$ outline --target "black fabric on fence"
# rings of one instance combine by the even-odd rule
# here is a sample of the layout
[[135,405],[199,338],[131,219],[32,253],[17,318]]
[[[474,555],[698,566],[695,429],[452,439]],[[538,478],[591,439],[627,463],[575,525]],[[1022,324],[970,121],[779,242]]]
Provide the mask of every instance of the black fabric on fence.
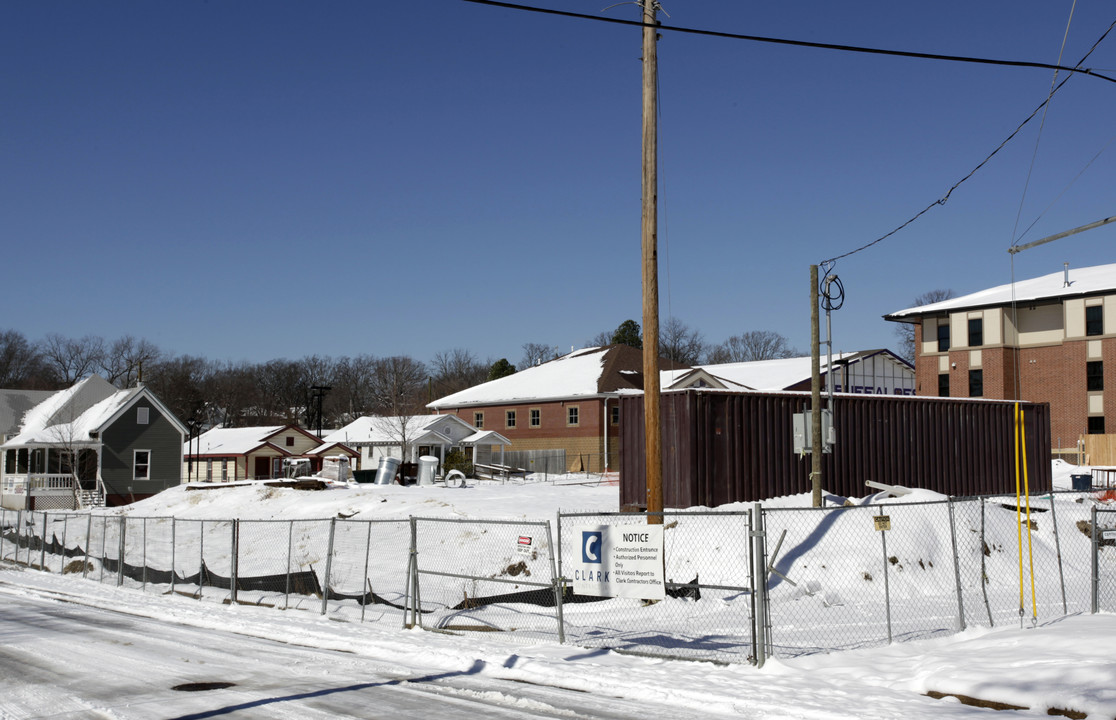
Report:
[[[555,592],[547,587],[533,590],[464,599],[461,603],[451,608],[453,610],[460,610],[476,608],[491,604],[502,603],[514,603],[529,604],[544,607],[553,607],[555,603]],[[688,598],[698,601],[701,597],[699,580],[696,576],[690,583],[669,585],[665,589],[665,595],[676,598]],[[607,597],[580,595],[573,592],[572,588],[566,587],[563,592],[562,599],[563,604],[575,604],[596,602],[611,599]]]

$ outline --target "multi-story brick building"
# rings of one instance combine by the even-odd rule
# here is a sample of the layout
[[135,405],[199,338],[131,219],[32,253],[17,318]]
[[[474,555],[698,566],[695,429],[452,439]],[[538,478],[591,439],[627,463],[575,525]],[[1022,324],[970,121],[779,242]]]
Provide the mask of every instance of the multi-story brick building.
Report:
[[1116,432],[1116,263],[1063,271],[885,315],[887,320],[915,325],[916,395],[1021,400],[1050,404],[1051,438],[1055,450],[1074,450],[1082,436]]
[[[495,430],[511,441],[510,462],[533,472],[545,468],[551,472],[617,470],[619,424],[618,395],[624,391],[642,390],[642,350],[623,345],[578,350],[560,358],[478,385],[429,403],[427,407],[435,412],[453,414],[478,430]],[[663,370],[669,367],[668,360],[661,360]]]

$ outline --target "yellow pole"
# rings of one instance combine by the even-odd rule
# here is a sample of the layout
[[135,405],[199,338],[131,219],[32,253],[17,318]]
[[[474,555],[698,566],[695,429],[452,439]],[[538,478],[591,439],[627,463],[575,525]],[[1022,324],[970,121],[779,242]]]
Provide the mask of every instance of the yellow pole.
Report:
[[1024,489],[1024,496],[1026,504],[1028,536],[1028,556],[1030,571],[1032,608],[1033,619],[1037,620],[1036,594],[1034,574],[1030,507],[1029,502],[1029,491],[1025,426],[1025,416],[1020,406],[1019,415],[1019,430],[1021,442],[1022,453],[1021,457]]
[[1022,528],[1020,475],[1019,456],[1020,452],[1019,435],[1019,420],[1020,404],[1015,402],[1013,417],[1014,464],[1017,500],[1016,506],[1017,514],[1017,526],[1018,538],[1017,543],[1019,562],[1019,614],[1022,622],[1024,611],[1024,581],[1022,547]]

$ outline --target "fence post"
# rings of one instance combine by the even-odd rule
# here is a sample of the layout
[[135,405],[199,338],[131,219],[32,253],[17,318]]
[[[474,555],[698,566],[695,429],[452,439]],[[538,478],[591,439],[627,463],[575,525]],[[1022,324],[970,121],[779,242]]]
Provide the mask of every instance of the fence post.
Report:
[[327,559],[322,590],[322,601],[321,614],[325,615],[327,611],[327,606],[329,595],[330,577],[335,536],[336,518],[331,518],[330,523],[329,537],[327,555]]
[[1057,521],[1055,506],[1055,494],[1053,488],[1050,493],[1051,513],[1051,517],[1054,527],[1056,550],[1056,556],[1058,564],[1061,593],[1064,614],[1068,614],[1068,606],[1066,596],[1063,565],[1060,544],[1060,534]]
[[122,586],[124,578],[125,553],[126,539],[126,517],[121,514],[120,521],[118,563],[118,586]]
[[175,594],[176,575],[176,518],[172,516],[171,519],[171,557],[170,580],[171,594]]
[[236,604],[238,597],[237,593],[238,571],[239,519],[233,519],[231,529],[231,545],[230,568],[230,604]]
[[102,547],[100,561],[99,583],[103,583],[105,566],[105,556],[107,548],[107,534],[108,516],[102,516]]
[[1099,601],[1099,567],[1098,556],[1099,546],[1098,542],[1099,530],[1097,522],[1097,509],[1095,505],[1091,508],[1091,519],[1092,523],[1091,528],[1092,551],[1091,566],[1091,591],[1091,613],[1095,615],[1098,611]]
[[69,515],[65,515],[63,523],[63,533],[61,554],[60,575],[65,573],[67,554],[67,536]]
[[752,628],[754,655],[756,666],[761,669],[765,664],[767,639],[766,632],[766,563],[765,534],[761,504],[757,502],[752,507],[751,514],[753,554],[755,559],[755,568],[752,574],[752,589],[753,619]]
[[[417,597],[418,588],[417,573],[417,543],[416,518],[412,515],[409,519],[411,535],[410,549],[407,574],[407,587],[403,625],[404,629],[414,627],[417,622],[419,601]],[[408,623],[407,610],[408,606],[411,612],[410,623]]]
[[557,623],[559,644],[564,644],[564,625],[563,602],[564,585],[556,571],[555,559],[553,549],[554,549],[552,529],[548,519],[546,525],[547,540],[550,557],[550,566],[552,577],[552,583],[555,594],[556,619]]
[[964,612],[962,589],[959,566],[959,559],[953,499],[950,496],[947,500],[953,556],[954,569],[958,606],[959,631],[964,631],[966,627]]
[[989,622],[989,627],[994,627],[994,623],[987,594],[987,587],[989,580],[987,575],[986,556],[985,548],[987,547],[985,526],[986,524],[985,499],[982,495],[980,499],[981,517],[981,527],[980,536],[981,546],[980,550],[981,566],[981,576],[980,580],[985,607]]
[[204,549],[204,533],[205,521],[201,519],[199,526],[199,562],[198,585],[198,598],[201,599],[205,576]]
[[84,561],[83,566],[82,579],[86,579],[89,566],[91,536],[92,514],[87,517],[87,530],[84,551]]
[[46,563],[45,559],[46,553],[46,544],[45,539],[47,531],[48,519],[48,513],[44,511],[43,516],[43,525],[41,542],[40,565],[40,570],[46,571]]
[[289,521],[288,542],[288,549],[286,570],[285,577],[285,586],[284,609],[289,609],[290,580],[293,544],[293,520]]
[[146,549],[147,549],[147,518],[146,516],[142,518],[142,548],[141,555],[143,564],[142,579],[141,587],[143,592],[146,592],[147,574]]
[[362,593],[369,593],[363,597],[366,598],[361,603],[361,623],[365,618],[365,612],[368,601],[370,601],[371,588],[368,579],[368,567],[370,556],[371,530],[373,522],[372,520],[365,521],[367,525],[366,546],[366,551],[364,561],[364,567]]
[[[885,596],[885,604],[887,628],[888,644],[892,644],[893,641],[889,583],[889,565],[886,542],[886,537],[887,531],[881,529],[880,531],[883,554],[884,582]],[[879,505],[879,515],[883,515],[883,507]]]

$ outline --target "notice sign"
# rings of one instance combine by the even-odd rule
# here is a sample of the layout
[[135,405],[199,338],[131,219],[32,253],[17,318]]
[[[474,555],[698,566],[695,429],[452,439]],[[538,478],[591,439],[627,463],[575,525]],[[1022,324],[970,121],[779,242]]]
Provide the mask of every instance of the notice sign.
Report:
[[528,536],[519,536],[517,543],[517,553],[525,555],[532,555],[532,537]]
[[622,597],[644,599],[663,599],[665,595],[663,556],[663,525],[626,525],[622,526],[584,526],[575,528],[576,537],[580,545],[573,565],[573,590],[578,594],[607,597]]
[[880,531],[889,531],[891,528],[890,517],[886,515],[880,515],[876,516],[873,516],[875,530]]

